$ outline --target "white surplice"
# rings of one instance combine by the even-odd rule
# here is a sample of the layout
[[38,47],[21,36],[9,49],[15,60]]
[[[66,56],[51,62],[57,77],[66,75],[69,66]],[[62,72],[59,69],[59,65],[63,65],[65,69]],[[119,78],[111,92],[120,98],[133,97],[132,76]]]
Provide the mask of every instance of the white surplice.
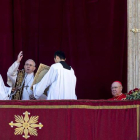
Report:
[[9,70],[8,68],[7,77],[7,84],[12,87],[16,86],[15,85],[18,72],[18,70],[20,63],[16,63],[18,62],[16,61],[11,65],[13,66],[10,66]]
[[10,87],[6,87],[2,78],[0,74],[0,100],[9,100],[9,97],[8,96],[10,95],[12,88]]
[[64,99],[77,99],[77,97],[75,93],[76,81],[76,77],[72,68],[70,70],[63,68],[62,64],[60,63],[56,63],[51,66],[49,71],[45,75],[39,83],[33,86],[34,97],[38,99],[43,93],[45,89],[49,86],[50,86],[47,94],[47,100]]
[[[25,82],[22,96],[22,100],[29,100],[29,95],[32,94],[32,90],[30,90],[30,88],[33,82],[34,78],[34,73],[30,73],[32,74],[25,74],[26,78],[25,76]],[[8,79],[7,84],[12,87],[14,87],[16,80],[18,72],[19,64],[20,63],[14,62],[10,68],[8,69],[7,76]]]
[[[33,93],[34,92],[30,89],[34,79],[34,73],[30,73],[32,74],[25,74],[25,82],[22,96],[22,100],[30,100],[29,97],[29,95]],[[18,70],[20,63],[16,63],[18,62],[16,60],[8,70],[7,75],[7,80],[8,78],[7,83],[7,84],[12,87],[16,86],[15,85],[18,72]],[[43,100],[46,99],[46,95],[42,95],[39,99],[39,100]]]
[[32,74],[27,74],[27,77],[25,78],[25,82],[23,91],[22,100],[29,100],[29,96],[34,93],[33,92],[31,89],[30,89],[34,79],[34,73],[30,73]]

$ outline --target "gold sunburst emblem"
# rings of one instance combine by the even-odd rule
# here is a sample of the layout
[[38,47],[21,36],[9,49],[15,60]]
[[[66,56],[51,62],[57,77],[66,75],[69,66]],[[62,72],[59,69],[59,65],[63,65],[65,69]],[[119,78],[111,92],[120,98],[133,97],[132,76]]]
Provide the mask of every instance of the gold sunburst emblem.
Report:
[[13,116],[15,117],[15,122],[17,123],[13,123],[13,121],[10,121],[12,122],[8,124],[12,127],[15,126],[16,126],[14,134],[17,135],[22,135],[24,133],[23,137],[26,139],[30,137],[29,134],[35,136],[37,136],[38,135],[36,127],[37,129],[37,126],[40,130],[43,126],[41,123],[37,124],[39,116],[32,116],[29,118],[30,113],[27,111],[26,112],[22,114],[26,115],[24,117],[24,119],[22,115],[21,116],[17,115]]

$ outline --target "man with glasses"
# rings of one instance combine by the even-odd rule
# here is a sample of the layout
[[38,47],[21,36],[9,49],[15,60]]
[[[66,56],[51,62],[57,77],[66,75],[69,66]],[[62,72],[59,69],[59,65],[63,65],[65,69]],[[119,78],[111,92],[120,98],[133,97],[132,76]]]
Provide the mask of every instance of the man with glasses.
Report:
[[125,100],[126,99],[126,95],[122,93],[122,87],[123,89],[122,84],[120,81],[114,81],[111,86],[111,91],[113,96],[114,97],[108,100]]
[[[30,88],[34,79],[34,70],[36,69],[35,64],[35,63],[32,59],[28,59],[25,63],[24,67],[25,73],[24,81],[25,81],[23,89],[22,98],[22,100],[29,100],[29,97],[31,93],[32,95],[32,90],[30,90]],[[14,88],[15,86],[16,81],[18,72],[18,69],[21,61],[23,57],[23,52],[21,51],[18,56],[17,59],[8,70],[7,75],[8,80],[7,83],[9,86]]]

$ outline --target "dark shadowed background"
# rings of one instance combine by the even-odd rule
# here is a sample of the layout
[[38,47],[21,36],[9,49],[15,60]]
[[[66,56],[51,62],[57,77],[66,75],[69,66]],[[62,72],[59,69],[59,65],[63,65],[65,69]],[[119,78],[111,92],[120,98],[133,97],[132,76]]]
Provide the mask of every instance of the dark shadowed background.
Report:
[[110,87],[112,82],[119,79],[123,84],[123,92],[126,92],[127,88],[127,0],[1,0],[0,3],[0,72],[6,84],[7,79],[6,75],[8,67],[16,60],[18,53],[22,50],[24,53],[24,57],[21,64],[20,69],[22,69],[25,61],[30,58],[35,60],[38,66],[40,62],[49,65],[54,63],[53,59],[54,51],[61,50],[66,53],[67,63],[72,66],[75,71],[77,79],[76,93],[79,99],[106,99],[111,97]]

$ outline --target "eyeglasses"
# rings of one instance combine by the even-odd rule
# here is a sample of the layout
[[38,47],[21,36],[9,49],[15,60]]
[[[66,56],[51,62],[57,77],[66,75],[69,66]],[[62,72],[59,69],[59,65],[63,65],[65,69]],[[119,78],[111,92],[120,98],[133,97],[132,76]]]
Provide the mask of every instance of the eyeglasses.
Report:
[[25,64],[25,66],[28,66],[33,67],[31,66],[35,67],[31,64],[27,64],[29,63]]

